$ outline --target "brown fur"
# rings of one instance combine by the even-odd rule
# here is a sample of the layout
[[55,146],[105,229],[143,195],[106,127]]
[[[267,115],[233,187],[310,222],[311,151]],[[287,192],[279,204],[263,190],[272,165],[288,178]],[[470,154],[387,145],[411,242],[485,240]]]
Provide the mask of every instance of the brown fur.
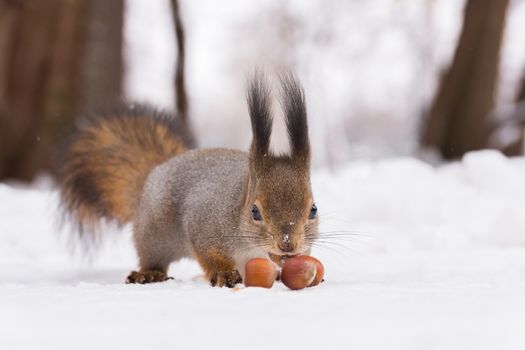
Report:
[[118,224],[123,224],[131,220],[146,178],[153,167],[176,155],[185,152],[192,144],[188,130],[174,117],[145,106],[129,106],[92,118],[86,118],[80,122],[65,149],[61,166],[62,201],[75,221],[79,224],[80,232],[86,227],[92,228],[100,218],[115,220]]
[[254,160],[263,165],[256,173],[256,185],[249,197],[252,203],[256,204],[263,219],[261,224],[274,238],[274,250],[278,252],[283,251],[282,237],[287,234],[290,239],[288,250],[295,251],[304,244],[305,229],[312,229],[317,222],[309,223],[308,216],[311,208],[314,203],[310,187],[309,169],[306,164],[296,163],[293,158],[267,155],[263,160]]
[[238,271],[235,270],[235,263],[232,258],[219,249],[214,248],[210,248],[203,252],[196,251],[197,260],[204,271],[205,274],[212,286],[217,286],[215,285],[232,287],[237,283],[242,282],[242,279]]
[[215,272],[220,271],[229,271],[234,269],[235,265],[233,259],[220,250],[216,248],[210,248],[203,252],[196,251],[197,255],[196,256],[199,263],[208,277]]

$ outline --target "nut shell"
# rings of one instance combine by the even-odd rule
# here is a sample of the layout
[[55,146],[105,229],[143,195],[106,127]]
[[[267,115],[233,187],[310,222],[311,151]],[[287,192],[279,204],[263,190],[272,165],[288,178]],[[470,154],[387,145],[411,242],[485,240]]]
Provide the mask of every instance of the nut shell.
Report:
[[316,279],[317,271],[317,266],[315,262],[309,259],[305,259],[301,256],[290,259],[286,261],[282,269],[281,274],[281,279],[283,283],[289,288],[293,290],[297,290],[305,288],[313,284]]
[[248,261],[245,266],[245,276],[244,283],[246,287],[254,287],[271,288],[277,276],[276,266],[269,260],[261,258],[256,258]]
[[324,267],[322,263],[317,259],[313,257],[309,256],[299,256],[298,259],[302,259],[304,261],[309,261],[313,262],[316,266],[316,275],[309,287],[315,286],[319,284],[323,281],[324,275]]

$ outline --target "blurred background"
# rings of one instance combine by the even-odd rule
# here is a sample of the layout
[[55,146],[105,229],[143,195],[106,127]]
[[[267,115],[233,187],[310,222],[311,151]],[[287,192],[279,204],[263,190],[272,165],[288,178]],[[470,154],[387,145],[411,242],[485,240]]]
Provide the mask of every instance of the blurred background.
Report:
[[519,0],[254,0],[250,1],[176,0],[0,0],[0,180],[32,181],[36,175],[50,171],[53,152],[77,117],[120,103],[146,102],[165,109],[173,110],[194,128],[199,147],[223,146],[247,149],[251,137],[244,93],[246,78],[257,66],[272,74],[288,66],[300,77],[306,91],[315,166],[334,169],[354,159],[412,156],[434,163],[456,159],[471,150],[494,148],[511,156],[523,154],[525,115],[525,0]]

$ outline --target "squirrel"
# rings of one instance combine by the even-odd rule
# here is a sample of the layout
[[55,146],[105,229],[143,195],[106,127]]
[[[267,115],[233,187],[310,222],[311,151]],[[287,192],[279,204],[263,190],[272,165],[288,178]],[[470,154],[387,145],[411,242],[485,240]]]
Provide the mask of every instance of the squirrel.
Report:
[[60,197],[61,205],[78,226],[80,233],[93,235],[92,230],[100,220],[114,221],[120,225],[132,222],[134,244],[138,255],[140,268],[130,273],[125,282],[142,284],[168,280],[168,268],[171,263],[186,257],[193,258],[198,261],[211,285],[231,287],[243,280],[245,262],[254,257],[269,259],[281,267],[287,258],[299,255],[309,255],[311,247],[318,234],[318,217],[312,194],[310,179],[311,155],[304,90],[292,73],[285,73],[280,76],[280,99],[289,138],[290,154],[274,154],[269,148],[272,129],[271,93],[264,75],[257,72],[248,83],[247,100],[253,136],[249,152],[224,148],[194,149],[192,134],[186,124],[169,114],[141,105],[124,107],[113,112],[89,117],[78,122],[64,149],[59,174]]

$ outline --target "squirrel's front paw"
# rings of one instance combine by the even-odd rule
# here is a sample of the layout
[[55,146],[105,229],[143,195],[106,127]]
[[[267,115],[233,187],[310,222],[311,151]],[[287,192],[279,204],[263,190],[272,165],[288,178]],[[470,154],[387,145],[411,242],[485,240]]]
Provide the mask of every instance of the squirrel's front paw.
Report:
[[242,278],[240,274],[237,270],[233,270],[229,271],[212,272],[210,275],[210,284],[213,286],[221,287],[225,286],[229,288],[233,288],[237,283],[242,283]]
[[162,271],[150,270],[145,270],[143,271],[132,271],[127,278],[126,281],[127,284],[133,283],[134,284],[142,284],[160,282],[168,280],[174,278],[168,277],[166,273]]

